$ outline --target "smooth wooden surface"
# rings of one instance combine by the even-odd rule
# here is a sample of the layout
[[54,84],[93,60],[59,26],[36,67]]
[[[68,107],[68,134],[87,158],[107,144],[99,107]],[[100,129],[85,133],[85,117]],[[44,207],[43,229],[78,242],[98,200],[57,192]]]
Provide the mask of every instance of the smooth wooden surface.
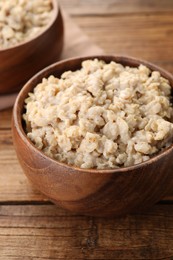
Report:
[[[86,217],[74,216],[56,207],[45,200],[45,197],[36,192],[27,181],[18,164],[11,140],[10,123],[11,109],[0,112],[0,234],[0,259],[4,260],[59,259],[63,260],[68,259],[74,260],[79,259],[107,259],[111,260],[120,259],[149,259],[162,259],[173,260],[173,189],[165,198],[162,202],[153,207],[150,212],[140,215],[128,216],[124,218],[112,219],[107,220],[99,218],[98,219]],[[84,1],[80,0],[75,4],[76,0],[61,0],[68,9],[69,12],[73,14],[73,18],[89,36],[109,53],[120,53],[132,55],[147,59],[160,65],[172,72],[173,72],[173,56],[171,46],[173,46],[173,4],[172,0],[167,1],[157,0],[153,1],[131,0],[118,1],[110,0],[103,1],[97,0]],[[119,3],[113,10],[112,3]],[[141,27],[136,31],[139,23]]]
[[72,15],[95,15],[93,16],[99,15],[120,14],[153,13],[165,13],[173,11],[173,9],[172,0],[163,0],[165,1],[157,0],[144,0],[146,1],[140,0],[124,0],[126,1],[118,0],[107,0],[109,1],[101,0],[87,0],[89,1],[83,0],[61,0],[59,1],[66,10]]

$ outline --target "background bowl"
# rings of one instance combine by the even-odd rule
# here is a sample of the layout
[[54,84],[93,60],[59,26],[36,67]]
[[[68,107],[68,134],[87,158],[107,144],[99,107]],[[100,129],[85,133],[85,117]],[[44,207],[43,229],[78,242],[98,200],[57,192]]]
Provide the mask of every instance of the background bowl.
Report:
[[94,56],[67,60],[54,64],[45,69],[36,75],[28,82],[25,85],[19,94],[14,107],[12,125],[14,144],[19,161],[26,175],[33,184],[42,192],[46,195],[55,203],[66,209],[83,214],[95,216],[117,216],[145,209],[149,207],[161,199],[173,185],[173,146],[169,147],[153,158],[143,163],[133,166],[125,168],[106,170],[82,169],[66,165],[48,157],[36,148],[26,136],[22,122],[22,115],[24,111],[24,101],[30,91],[39,83],[43,77],[47,77],[52,74],[58,77],[66,70],[75,70],[80,68],[82,60],[89,59],[98,58],[107,62],[114,61],[133,67],[143,64],[147,66],[152,70],[160,71],[161,75],[170,81],[171,86],[173,86],[173,76],[167,72],[156,66],[147,62],[127,57],[102,56],[92,57]]
[[57,0],[52,0],[53,8],[53,12],[52,19],[45,29],[35,37],[32,39],[20,44],[13,47],[8,48],[4,49],[0,49],[0,94],[12,93],[20,89],[26,81],[32,77],[36,73],[40,70],[52,63],[58,60],[62,50],[63,44],[63,22],[61,12]]

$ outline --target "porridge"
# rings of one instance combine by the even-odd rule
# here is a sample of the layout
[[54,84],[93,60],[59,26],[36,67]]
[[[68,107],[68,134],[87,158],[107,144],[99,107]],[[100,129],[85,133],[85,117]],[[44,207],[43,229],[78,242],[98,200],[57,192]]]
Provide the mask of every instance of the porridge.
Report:
[[137,68],[125,67],[120,64],[113,62],[107,64],[103,61],[96,59],[84,61],[80,70],[64,72],[60,78],[52,76],[43,79],[41,83],[36,86],[25,101],[26,105],[26,110],[23,116],[26,126],[27,137],[34,143],[37,148],[41,150],[47,155],[59,161],[82,168],[95,168],[100,169],[125,167],[137,164],[145,161],[172,143],[173,125],[171,121],[173,114],[173,108],[171,104],[171,87],[168,81],[164,78],[156,71],[151,72],[146,66],[141,65]]
[[30,39],[40,33],[43,29],[50,21],[52,14],[52,1],[50,0],[10,0],[0,0],[0,48],[7,48],[13,46]]

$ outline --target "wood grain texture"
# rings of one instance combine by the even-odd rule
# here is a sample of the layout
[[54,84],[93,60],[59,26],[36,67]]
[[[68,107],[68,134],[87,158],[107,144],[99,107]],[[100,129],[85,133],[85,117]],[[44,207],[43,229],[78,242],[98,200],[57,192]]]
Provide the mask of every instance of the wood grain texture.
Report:
[[[13,202],[18,201],[22,202],[27,201],[43,201],[47,200],[46,198],[37,191],[33,189],[33,188],[25,177],[21,168],[19,165],[13,145],[12,141],[12,137],[11,130],[7,129],[1,129],[0,132],[0,202]],[[7,115],[3,112],[0,112],[5,116]]]
[[172,0],[166,0],[162,1],[154,0],[144,0],[146,1],[140,0],[107,0],[74,0],[59,0],[60,4],[72,15],[76,16],[77,15],[95,15],[93,16],[100,15],[120,14],[151,13],[162,13],[169,12],[173,11],[173,7]]
[[133,16],[126,15],[118,16],[113,16],[101,17],[75,17],[74,19],[89,36],[92,40],[105,50],[105,52],[110,54],[125,55],[131,56],[147,60],[152,62],[163,67],[173,73],[172,47],[173,45],[173,13],[169,14],[154,14],[150,15],[140,14],[142,15],[137,14]]
[[0,131],[4,129],[10,129],[11,127],[11,121],[12,113],[12,109],[8,109],[6,110],[0,111]]
[[164,259],[171,260],[173,257],[173,205],[169,206],[165,205],[156,205],[152,210],[145,214],[141,215],[133,215],[118,219],[113,218],[109,219],[76,216],[69,214],[64,211],[59,209],[52,205],[38,205],[32,206],[24,205],[0,206],[0,260],[21,260],[58,259],[83,260],[87,259],[98,260],[125,260],[129,259],[136,260],[149,260]]

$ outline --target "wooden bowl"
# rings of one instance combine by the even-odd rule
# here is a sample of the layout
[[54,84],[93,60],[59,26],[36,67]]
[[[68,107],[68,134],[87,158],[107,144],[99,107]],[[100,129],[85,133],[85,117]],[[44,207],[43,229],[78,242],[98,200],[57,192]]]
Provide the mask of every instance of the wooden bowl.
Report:
[[33,75],[45,67],[58,60],[62,50],[63,44],[63,22],[61,12],[57,0],[52,0],[53,8],[53,13],[51,21],[45,29],[34,38],[18,45],[8,48],[4,49],[0,49],[0,94],[11,93],[15,92],[20,89],[26,81],[30,79]]
[[139,211],[149,207],[161,199],[173,185],[173,146],[171,146],[149,160],[140,164],[126,168],[101,170],[89,169],[82,169],[66,165],[48,157],[35,147],[26,136],[22,121],[22,115],[24,111],[24,101],[30,91],[39,83],[43,77],[48,77],[51,73],[58,77],[65,71],[70,70],[75,70],[81,68],[81,62],[86,59],[98,58],[108,62],[115,61],[127,66],[135,67],[140,64],[144,64],[152,70],[160,71],[161,75],[169,80],[173,87],[173,76],[162,69],[150,63],[132,58],[126,57],[102,56],[92,57],[76,58],[56,63],[43,70],[32,78],[29,82],[27,82],[19,94],[14,107],[12,125],[14,144],[19,161],[28,179],[43,193],[49,197],[51,201],[64,208],[77,213],[94,216],[117,216]]

